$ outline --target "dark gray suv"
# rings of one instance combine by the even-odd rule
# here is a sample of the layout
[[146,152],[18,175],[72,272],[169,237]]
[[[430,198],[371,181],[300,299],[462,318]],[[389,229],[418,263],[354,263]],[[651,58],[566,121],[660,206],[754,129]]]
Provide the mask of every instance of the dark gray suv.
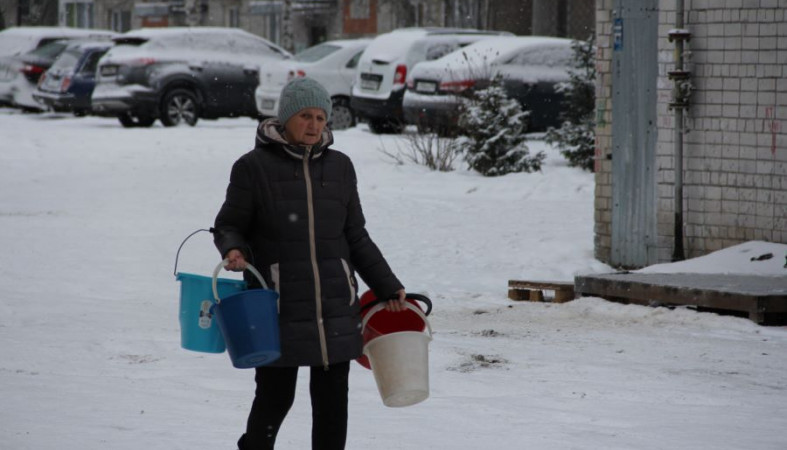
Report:
[[260,65],[292,57],[288,52],[269,41],[239,29],[227,28],[198,27],[182,28],[145,29],[128,32],[114,39],[115,44],[99,62],[98,79],[91,101],[94,115],[116,116],[124,127],[150,126],[159,118],[164,126],[173,126],[183,123],[194,126],[199,118],[213,119],[222,117],[257,116],[254,93],[259,81],[258,74]]

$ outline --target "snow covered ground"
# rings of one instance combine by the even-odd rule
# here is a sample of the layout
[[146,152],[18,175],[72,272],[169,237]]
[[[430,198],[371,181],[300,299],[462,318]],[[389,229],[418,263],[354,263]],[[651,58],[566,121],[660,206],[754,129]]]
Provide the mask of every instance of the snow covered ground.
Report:
[[[399,137],[374,135],[361,126],[336,134],[336,146],[355,160],[370,231],[409,291],[428,293],[435,305],[431,320],[435,333],[430,348],[431,398],[417,406],[396,409],[383,407],[371,372],[353,363],[348,449],[721,449],[787,449],[787,328],[758,326],[748,320],[690,311],[619,305],[590,297],[563,304],[512,302],[505,297],[509,278],[571,280],[575,274],[611,271],[593,258],[593,176],[567,166],[557,153],[536,140],[531,147],[548,151],[544,172],[487,179],[466,171],[435,173],[418,166],[393,164],[379,149],[395,150]],[[195,128],[122,129],[115,120],[48,114],[31,116],[0,109],[0,448],[12,450],[232,449],[243,428],[253,393],[253,371],[232,369],[228,356],[196,353],[179,348],[178,285],[173,276],[174,255],[183,238],[195,229],[210,227],[222,200],[232,162],[253,145],[255,122],[245,119],[202,121]],[[787,246],[757,242],[695,261],[645,270],[766,274],[784,277]],[[310,413],[306,371],[302,371],[296,403],[280,432],[278,449],[309,449]],[[192,237],[181,254],[179,271],[208,274],[219,260],[208,233]],[[749,258],[768,252],[775,257],[754,263]]]

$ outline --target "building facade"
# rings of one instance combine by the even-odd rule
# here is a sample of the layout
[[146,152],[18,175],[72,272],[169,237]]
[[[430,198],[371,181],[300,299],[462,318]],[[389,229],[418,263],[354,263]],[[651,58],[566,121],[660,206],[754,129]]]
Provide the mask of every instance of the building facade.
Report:
[[594,0],[0,0],[0,27],[27,25],[59,25],[75,27],[109,29],[120,32],[143,27],[196,26],[220,26],[241,28],[266,38],[295,52],[325,40],[358,37],[370,37],[404,27],[457,27],[508,31],[517,35],[537,34],[585,39],[593,31],[595,24]]
[[507,31],[517,35],[531,35],[536,34],[584,39],[594,32],[595,22],[594,0],[344,0],[344,34],[348,36],[374,35],[387,32],[400,27],[455,27]]
[[616,267],[638,267],[677,259],[695,257],[749,240],[787,243],[787,29],[787,0],[597,0],[597,98],[595,228],[595,257]]

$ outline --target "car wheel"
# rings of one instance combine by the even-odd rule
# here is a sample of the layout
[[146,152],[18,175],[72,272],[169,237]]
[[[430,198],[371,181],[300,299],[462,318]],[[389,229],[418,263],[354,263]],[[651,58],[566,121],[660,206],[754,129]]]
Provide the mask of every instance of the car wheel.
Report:
[[160,119],[163,125],[169,127],[176,126],[182,122],[192,126],[196,125],[198,118],[198,108],[196,95],[192,91],[185,89],[174,89],[165,95],[161,105],[160,115]]
[[25,106],[18,106],[21,110],[24,113],[39,114],[44,112],[44,110],[40,108]]
[[155,118],[150,117],[146,116],[141,116],[133,115],[129,113],[125,113],[117,117],[122,126],[126,128],[141,127],[150,127],[155,122]]
[[405,126],[400,122],[394,119],[369,119],[369,127],[372,133],[379,134],[397,134],[402,132]]
[[356,123],[355,114],[351,108],[348,100],[343,98],[334,98],[332,102],[331,125],[331,129],[336,130],[342,130],[353,127]]

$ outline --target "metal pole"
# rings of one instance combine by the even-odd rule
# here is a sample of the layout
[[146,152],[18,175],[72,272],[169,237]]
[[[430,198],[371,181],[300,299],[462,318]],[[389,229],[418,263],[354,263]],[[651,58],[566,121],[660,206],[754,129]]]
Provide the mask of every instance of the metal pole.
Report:
[[[675,173],[674,196],[674,246],[672,260],[677,261],[685,259],[683,242],[684,238],[683,215],[683,135],[684,131],[683,122],[683,103],[680,98],[675,98],[675,119],[674,135],[675,151]],[[675,42],[675,72],[683,72],[684,39],[677,38]],[[682,30],[684,26],[684,0],[676,0],[676,28]],[[676,85],[684,81],[677,78]],[[681,90],[676,88],[675,92],[680,95]]]
[[282,37],[281,46],[288,51],[293,53],[295,52],[294,45],[294,40],[292,24],[292,0],[284,0],[283,3],[282,32]]

